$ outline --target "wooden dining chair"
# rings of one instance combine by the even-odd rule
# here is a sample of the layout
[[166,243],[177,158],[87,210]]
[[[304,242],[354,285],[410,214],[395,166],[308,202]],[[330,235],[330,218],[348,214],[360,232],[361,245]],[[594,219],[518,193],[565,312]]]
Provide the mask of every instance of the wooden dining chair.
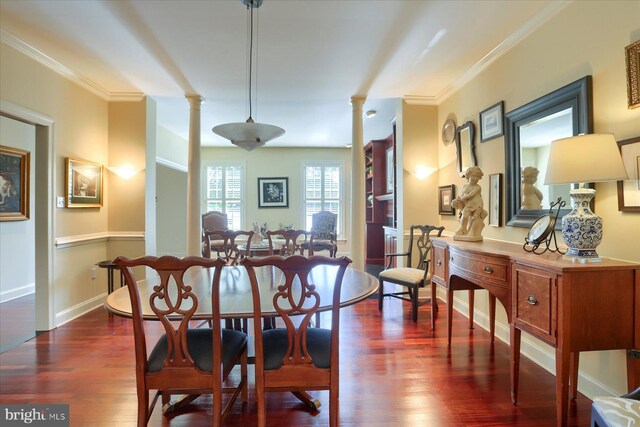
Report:
[[[253,318],[254,322],[256,393],[258,412],[258,427],[264,427],[266,422],[265,391],[291,391],[302,400],[309,397],[305,392],[309,390],[329,390],[329,412],[330,426],[338,426],[339,378],[339,344],[340,294],[344,273],[351,260],[345,257],[339,259],[317,256],[308,258],[298,255],[288,257],[272,256],[257,259],[247,257],[240,262],[247,268],[253,295]],[[309,272],[318,265],[336,266],[331,307],[331,329],[325,329],[310,327],[310,321],[321,305],[320,296],[310,278]],[[277,293],[273,296],[273,304],[277,314],[278,323],[282,323],[286,326],[263,330],[261,326],[261,295],[255,267],[273,267],[274,273],[281,272]]]
[[[239,260],[250,254],[251,240],[255,232],[251,231],[216,230],[204,231],[205,239],[205,248],[211,248],[211,252],[205,252],[204,257],[219,257],[225,260],[226,265],[238,265]],[[242,242],[245,246],[243,250],[239,250],[240,243],[235,241],[240,236],[246,236],[246,242]],[[216,239],[216,243],[212,244],[213,239]]]
[[208,231],[217,230],[228,230],[228,218],[226,213],[215,211],[211,211],[206,213],[202,214],[202,256],[209,257],[212,250],[212,245],[214,246],[220,241],[217,239],[211,238],[207,241],[204,234]]
[[[427,303],[432,302],[432,329],[434,325],[434,311],[436,307],[436,289],[432,286],[430,299],[419,300],[419,289],[431,284],[429,271],[432,243],[430,239],[432,232],[436,236],[440,236],[445,227],[411,225],[410,230],[410,238],[407,252],[402,253],[386,254],[387,262],[386,268],[379,275],[379,284],[378,307],[381,312],[383,308],[383,297],[388,296],[410,302],[412,307],[412,320],[417,323],[418,307]],[[384,293],[384,283],[403,286],[406,290],[395,292]],[[393,260],[401,257],[406,257],[406,267],[391,268]],[[414,243],[418,255],[416,267],[412,267],[412,256],[414,252]]]
[[[269,249],[268,255],[276,255],[291,256],[300,251],[300,244],[306,240],[309,233],[305,230],[289,230],[279,229],[281,230],[267,231],[266,234],[268,239]],[[277,237],[280,236],[285,241],[281,248],[275,250],[275,245],[273,241],[273,237]],[[300,236],[304,236],[303,240]]]
[[303,255],[304,250],[308,250],[308,255],[313,256],[317,252],[325,250],[329,250],[329,257],[336,257],[337,247],[336,235],[337,227],[337,214],[327,211],[321,211],[312,215],[312,227],[310,232],[311,238],[307,241],[301,243],[300,248],[300,254]]
[[[213,394],[213,425],[218,426],[240,392],[243,400],[247,402],[247,335],[239,331],[221,329],[219,295],[219,287],[222,268],[225,264],[224,260],[195,257],[178,258],[170,256],[157,257],[148,256],[134,259],[119,256],[114,262],[123,271],[131,300],[135,350],[138,405],[137,426],[146,426],[159,396],[163,397],[162,403],[169,405],[170,395]],[[155,289],[148,302],[151,309],[164,327],[165,333],[158,339],[150,353],[147,352],[147,341],[152,337],[145,334],[141,302],[134,267],[147,267],[153,269],[157,274]],[[211,293],[212,305],[211,328],[190,328],[189,323],[198,308],[198,300],[189,283],[194,267],[213,268],[208,274],[212,277]],[[240,380],[235,387],[223,388],[223,384],[236,364],[240,364]],[[222,391],[234,391],[224,409],[222,409]],[[149,406],[149,394],[152,389],[157,391]]]

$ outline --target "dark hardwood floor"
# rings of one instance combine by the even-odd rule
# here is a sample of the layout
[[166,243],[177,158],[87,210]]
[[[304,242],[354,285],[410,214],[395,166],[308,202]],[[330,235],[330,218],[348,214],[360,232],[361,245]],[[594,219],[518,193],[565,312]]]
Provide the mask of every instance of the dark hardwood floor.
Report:
[[[455,314],[453,346],[448,350],[446,340],[445,304],[440,304],[440,316],[436,331],[429,329],[428,306],[421,307],[417,325],[410,320],[409,307],[398,300],[385,301],[383,316],[378,313],[376,300],[367,301],[342,310],[340,386],[340,424],[346,426],[555,426],[555,377],[523,357],[521,365],[520,402],[516,407],[510,402],[508,346],[502,342],[490,343],[489,334],[480,328],[467,330],[467,320],[459,314]],[[109,315],[101,307],[55,330],[43,334],[0,355],[0,403],[69,403],[71,426],[134,426],[136,416],[136,403],[132,328],[129,320]],[[328,426],[328,392],[311,392],[324,403],[318,412],[309,412],[290,393],[268,393],[267,398],[267,419],[270,426]],[[202,396],[179,414],[163,417],[158,406],[154,411],[150,425],[191,426],[210,426],[211,398]],[[232,426],[256,426],[255,401],[251,393],[249,403],[236,402],[224,425]],[[588,426],[591,401],[581,395],[571,404],[569,426]],[[157,323],[150,328],[159,332]]]
[[32,338],[36,335],[35,330],[35,292],[28,295],[5,302],[0,305],[0,353],[16,346]]

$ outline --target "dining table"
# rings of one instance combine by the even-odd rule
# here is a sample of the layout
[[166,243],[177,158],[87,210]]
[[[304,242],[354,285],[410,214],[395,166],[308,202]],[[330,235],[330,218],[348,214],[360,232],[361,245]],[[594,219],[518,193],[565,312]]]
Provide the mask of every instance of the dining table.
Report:
[[[222,319],[249,319],[253,317],[253,307],[251,286],[246,268],[242,266],[226,266],[222,269],[220,281],[220,310]],[[378,282],[376,278],[365,272],[349,267],[344,274],[340,296],[340,307],[343,308],[365,300],[377,292]],[[214,270],[197,267],[189,270],[185,273],[184,282],[190,285],[198,300],[198,306],[192,317],[193,320],[207,320],[211,318],[212,312],[211,288]],[[265,326],[269,324],[268,320],[278,316],[273,304],[273,297],[284,278],[283,272],[272,266],[255,268],[261,299],[261,315],[265,322]],[[312,269],[309,275],[309,283],[313,284],[320,297],[318,312],[331,311],[335,279],[339,267],[320,265]],[[122,287],[107,296],[104,306],[107,311],[115,315],[130,318],[132,317],[131,303],[127,287]],[[142,315],[145,320],[158,320],[149,303],[149,296],[154,292],[153,287],[160,283],[159,276],[154,276],[138,282]],[[321,403],[305,392],[294,392],[293,394],[312,409],[317,409]],[[191,397],[165,406],[164,411],[170,412],[183,406],[196,397]],[[161,302],[156,300],[157,308],[162,308]],[[169,288],[169,295],[176,290]]]

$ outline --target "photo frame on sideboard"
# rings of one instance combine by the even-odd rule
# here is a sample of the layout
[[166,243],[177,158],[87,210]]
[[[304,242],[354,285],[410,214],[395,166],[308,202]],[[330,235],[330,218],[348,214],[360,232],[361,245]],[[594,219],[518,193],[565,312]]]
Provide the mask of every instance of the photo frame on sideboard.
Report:
[[0,145],[0,185],[2,202],[0,205],[0,221],[23,221],[29,219],[30,210],[30,152],[20,149]]
[[618,146],[620,150],[625,168],[630,180],[618,181],[617,185],[618,195],[618,210],[626,212],[640,212],[640,136],[620,141],[618,141]]

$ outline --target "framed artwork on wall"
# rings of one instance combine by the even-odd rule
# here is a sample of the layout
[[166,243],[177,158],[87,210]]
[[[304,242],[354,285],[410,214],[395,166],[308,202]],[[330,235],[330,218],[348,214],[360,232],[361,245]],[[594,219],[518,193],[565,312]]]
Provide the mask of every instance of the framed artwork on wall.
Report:
[[30,152],[15,148],[0,145],[0,221],[23,221],[29,219],[30,183]]
[[628,103],[628,108],[632,109],[640,107],[640,39],[625,48],[626,58],[627,85]]
[[103,166],[98,163],[70,158],[66,158],[65,190],[66,200],[66,206],[69,208],[85,208],[102,207],[103,203]]
[[386,193],[392,193],[394,189],[394,164],[393,147],[386,150]]
[[618,210],[628,212],[640,212],[640,137],[636,137],[630,139],[619,141],[618,146],[621,152],[623,162],[630,180],[618,181],[617,185],[618,193]]
[[489,175],[490,184],[489,191],[489,212],[488,225],[496,227],[502,227],[502,174],[499,173]]
[[483,142],[504,135],[504,125],[503,121],[504,111],[504,102],[501,101],[480,112],[480,141]]
[[275,178],[258,178],[258,193],[259,197],[258,206],[260,208],[288,208],[288,177],[279,177]]
[[439,187],[438,206],[438,211],[440,215],[455,215],[455,210],[452,206],[451,203],[455,197],[455,185],[448,185]]

